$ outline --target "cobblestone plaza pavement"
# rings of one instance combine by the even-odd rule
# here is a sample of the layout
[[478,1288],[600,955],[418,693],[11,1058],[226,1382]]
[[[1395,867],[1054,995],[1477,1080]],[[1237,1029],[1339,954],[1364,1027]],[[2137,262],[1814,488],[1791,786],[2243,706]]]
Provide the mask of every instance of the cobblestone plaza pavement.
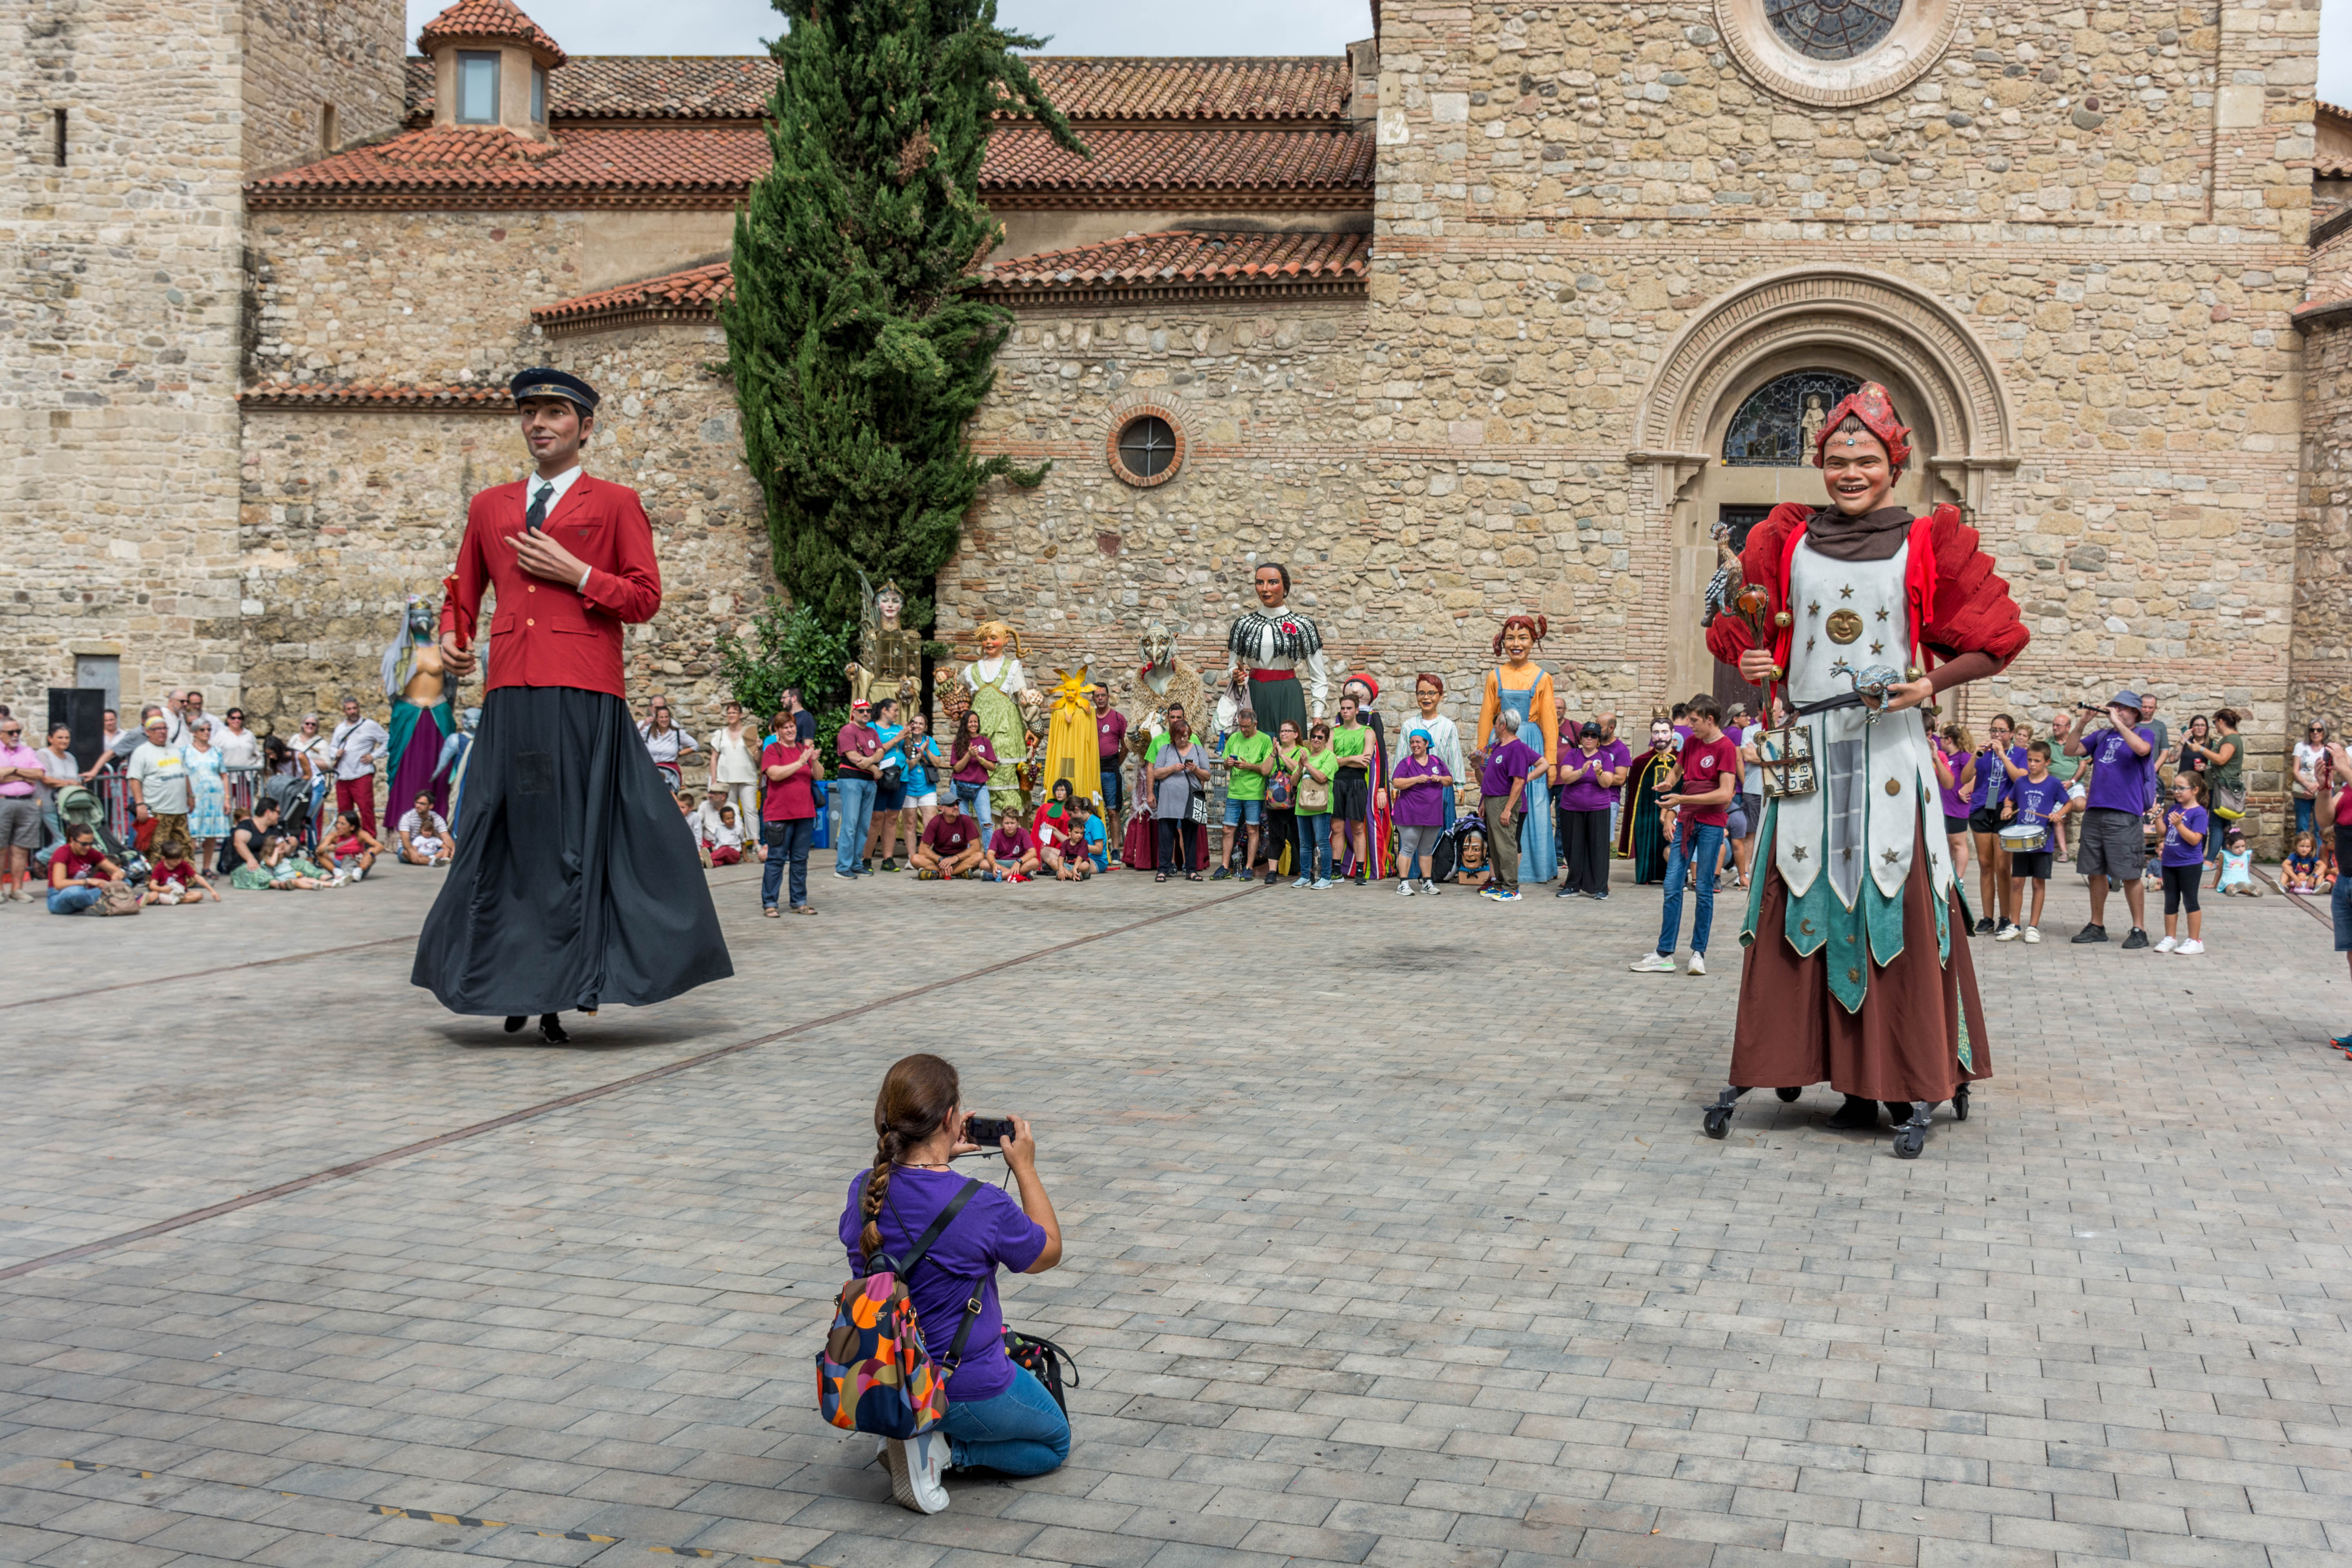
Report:
[[[1916,1163],[1888,1158],[1888,1138],[1824,1130],[1835,1096],[1749,1097],[1723,1143],[1699,1135],[1699,1109],[1720,1085],[1737,986],[1734,900],[1718,903],[1714,976],[1628,973],[1655,932],[1657,894],[1621,884],[1609,904],[1200,886],[1118,874],[1079,889],[814,880],[820,919],[761,921],[751,868],[715,875],[738,977],[660,1007],[576,1024],[569,1050],[445,1015],[407,980],[414,934],[439,874],[397,867],[353,889],[96,921],[0,908],[6,1155],[0,1226],[0,1562],[65,1565],[636,1563],[659,1554],[858,1568],[1362,1563],[1393,1568],[1534,1568],[1544,1563],[2047,1565],[2118,1559],[2217,1568],[2352,1565],[2352,1199],[2343,1151],[2352,1066],[2321,1039],[2352,1021],[2352,994],[2324,924],[2284,899],[2210,901],[2203,959],[2067,946],[2085,900],[2063,867],[2042,946],[1977,944],[1999,1074]],[[1027,1482],[952,1481],[950,1510],[927,1519],[894,1507],[870,1445],[818,1421],[811,1362],[845,1268],[833,1231],[885,1065],[919,1048],[957,1061],[972,1107],[1031,1115],[1068,1240],[1062,1268],[1007,1284],[1007,1315],[1076,1352],[1076,1447],[1063,1471]]]

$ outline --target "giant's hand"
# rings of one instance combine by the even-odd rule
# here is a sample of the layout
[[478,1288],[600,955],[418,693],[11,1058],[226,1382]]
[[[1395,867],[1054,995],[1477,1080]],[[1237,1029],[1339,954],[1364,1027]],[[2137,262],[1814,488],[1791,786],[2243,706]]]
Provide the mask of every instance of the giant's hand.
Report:
[[477,664],[476,654],[464,644],[457,631],[452,630],[442,634],[439,644],[441,658],[445,671],[452,678],[462,678],[472,673]]
[[1775,663],[1770,651],[1752,648],[1740,654],[1738,668],[1741,677],[1751,684],[1760,684],[1773,674]]
[[575,556],[546,533],[527,531],[505,536],[523,569],[541,578],[572,585],[579,584],[589,564]]
[[1878,705],[1878,711],[1893,712],[1921,706],[1930,700],[1934,690],[1929,680],[1923,678],[1913,681],[1895,683],[1889,686],[1883,702]]

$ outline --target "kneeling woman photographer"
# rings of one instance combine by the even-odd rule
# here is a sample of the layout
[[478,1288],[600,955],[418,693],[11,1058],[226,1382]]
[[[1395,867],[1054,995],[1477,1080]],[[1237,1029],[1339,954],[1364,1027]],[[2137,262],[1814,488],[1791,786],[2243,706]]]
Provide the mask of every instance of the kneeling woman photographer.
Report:
[[[999,1266],[1019,1273],[1043,1273],[1061,1261],[1059,1224],[1035,1166],[1036,1143],[1027,1121],[1013,1117],[1013,1134],[997,1144],[1019,1187],[1019,1202],[984,1182],[935,1242],[906,1284],[932,1360],[948,1371],[949,1409],[940,1428],[884,1447],[897,1500],[920,1512],[938,1512],[948,1503],[940,1478],[946,1470],[983,1468],[1019,1477],[1052,1472],[1066,1459],[1072,1437],[1068,1420],[1040,1380],[1007,1356],[995,1278]],[[919,1054],[901,1058],[887,1072],[874,1109],[877,1145],[874,1165],[852,1182],[839,1232],[854,1271],[863,1274],[877,1253],[904,1254],[971,1179],[950,1170],[951,1157],[979,1152],[969,1141],[956,1068],[937,1055]],[[982,1301],[960,1363],[947,1367],[950,1345],[976,1286]]]

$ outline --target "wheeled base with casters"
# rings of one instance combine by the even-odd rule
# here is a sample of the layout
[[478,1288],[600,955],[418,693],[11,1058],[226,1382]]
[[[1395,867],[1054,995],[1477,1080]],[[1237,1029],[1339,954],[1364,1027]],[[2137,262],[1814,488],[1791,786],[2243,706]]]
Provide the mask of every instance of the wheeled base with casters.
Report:
[[[1910,1119],[1895,1127],[1894,1155],[1901,1159],[1916,1159],[1923,1152],[1931,1122],[1932,1102],[1912,1101]],[[1724,1140],[1738,1100],[1749,1090],[1745,1086],[1727,1086],[1703,1113],[1703,1129],[1708,1139]],[[1958,1087],[1951,1100],[1955,1121],[1966,1121],[1969,1113],[1969,1088],[1965,1083]],[[1785,1104],[1800,1099],[1801,1088],[1777,1087],[1775,1096]]]

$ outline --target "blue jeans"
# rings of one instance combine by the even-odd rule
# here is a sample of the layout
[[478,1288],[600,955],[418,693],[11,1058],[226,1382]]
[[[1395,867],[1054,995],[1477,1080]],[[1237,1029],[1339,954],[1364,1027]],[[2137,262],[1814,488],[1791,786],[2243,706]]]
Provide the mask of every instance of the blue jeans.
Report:
[[1311,881],[1328,879],[1330,866],[1330,849],[1331,816],[1328,812],[1309,814],[1302,812],[1296,816],[1299,845],[1299,874]]
[[1685,870],[1694,868],[1696,871],[1696,904],[1691,943],[1694,952],[1702,954],[1706,951],[1712,920],[1715,885],[1726,832],[1723,825],[1698,825],[1691,831],[1690,849],[1685,854],[1683,837],[1678,831],[1669,847],[1664,880],[1664,900],[1658,951],[1662,956],[1672,957],[1679,936]]
[[951,1400],[942,1425],[949,1439],[950,1457],[956,1467],[984,1467],[1007,1475],[1027,1477],[1055,1470],[1067,1458],[1072,1437],[1069,1423],[1041,1382],[1027,1369],[1015,1366],[1013,1385],[995,1397],[975,1401]]
[[992,789],[984,783],[972,783],[958,781],[953,785],[959,800],[967,812],[975,816],[982,827],[983,840],[993,826],[991,801]]
[[838,808],[838,837],[835,847],[837,871],[854,874],[859,867],[871,826],[877,791],[876,781],[845,773],[831,782],[834,800]]
[[2314,832],[2315,801],[2310,798],[2295,796],[2294,800],[2295,834]]
[[68,887],[51,890],[47,896],[47,910],[51,914],[76,915],[101,900],[102,895],[100,889],[85,887]]
[[767,821],[762,824],[762,843],[769,849],[762,874],[761,899],[763,909],[776,908],[780,884],[789,863],[791,906],[796,909],[807,904],[807,862],[814,836],[814,817]]

